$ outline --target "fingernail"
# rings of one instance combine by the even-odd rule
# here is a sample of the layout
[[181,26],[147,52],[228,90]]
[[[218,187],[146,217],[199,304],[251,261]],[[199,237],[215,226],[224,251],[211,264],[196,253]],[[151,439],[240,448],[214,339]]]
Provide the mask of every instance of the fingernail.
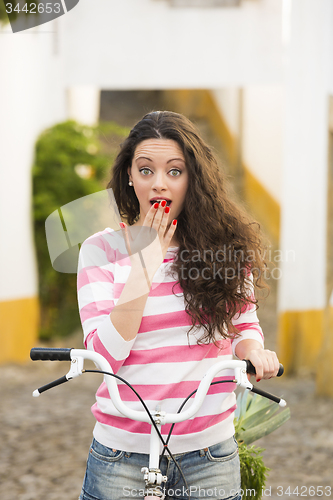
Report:
[[168,214],[170,212],[170,208],[167,206],[165,209],[165,213]]
[[122,222],[119,223],[119,224],[122,229],[126,228],[125,227],[125,224]]
[[260,379],[256,379],[256,382],[260,382],[262,380]]
[[164,208],[165,207],[167,202],[164,200],[161,202],[161,206]]
[[172,224],[175,225],[177,224],[177,220],[175,220],[177,219],[173,220]]
[[159,207],[159,203],[155,203],[154,206],[155,210],[156,209]]

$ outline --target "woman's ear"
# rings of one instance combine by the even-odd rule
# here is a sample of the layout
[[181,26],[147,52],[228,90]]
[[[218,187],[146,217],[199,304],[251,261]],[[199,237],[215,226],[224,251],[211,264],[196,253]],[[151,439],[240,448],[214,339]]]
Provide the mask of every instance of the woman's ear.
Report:
[[128,167],[127,172],[130,180],[131,176],[131,167]]

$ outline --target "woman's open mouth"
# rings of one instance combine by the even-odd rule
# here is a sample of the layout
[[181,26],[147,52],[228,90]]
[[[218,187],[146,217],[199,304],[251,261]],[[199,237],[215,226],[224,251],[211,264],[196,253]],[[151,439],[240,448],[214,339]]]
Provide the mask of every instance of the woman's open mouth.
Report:
[[[151,199],[150,204],[153,205],[157,202],[160,203],[162,201],[164,200],[163,199],[159,200],[152,200]],[[165,200],[164,201],[166,201],[167,205],[165,206],[170,206],[172,202],[171,200]]]

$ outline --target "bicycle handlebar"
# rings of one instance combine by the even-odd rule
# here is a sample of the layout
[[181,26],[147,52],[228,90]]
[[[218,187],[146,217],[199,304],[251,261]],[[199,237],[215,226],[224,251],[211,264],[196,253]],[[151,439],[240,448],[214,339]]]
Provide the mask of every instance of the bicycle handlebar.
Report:
[[[213,378],[223,369],[235,369],[235,378],[234,382],[243,387],[253,391],[276,402],[281,406],[285,406],[286,402],[282,399],[276,397],[256,388],[248,381],[246,373],[247,365],[251,370],[250,362],[243,360],[229,360],[218,362],[210,368],[204,376],[199,385],[195,396],[189,408],[180,413],[170,414],[166,414],[163,412],[152,412],[159,417],[162,424],[171,423],[177,423],[189,419],[199,410],[212,382]],[[113,373],[109,363],[101,354],[83,349],[34,348],[30,352],[31,360],[58,360],[71,359],[71,369],[67,375],[58,380],[40,388],[32,393],[36,397],[46,390],[62,383],[83,373],[83,359],[90,359],[104,372]],[[151,423],[149,416],[146,412],[135,410],[126,406],[120,397],[117,383],[114,377],[106,376],[105,380],[112,402],[118,411],[123,415],[134,420]]]
[[[71,361],[71,352],[72,348],[32,348],[30,352],[30,356],[33,361],[39,360],[46,361],[44,360],[56,361]],[[251,375],[256,375],[256,370],[254,366],[250,360],[244,360],[246,363],[246,372]],[[281,363],[277,376],[278,377],[282,376],[284,372],[284,368]]]
[[[250,360],[243,360],[246,361],[246,370],[248,374],[252,375],[256,375],[256,370]],[[277,377],[279,377],[283,375],[284,371],[284,367],[281,363],[277,375]]]
[[30,352],[30,358],[34,361],[39,360],[46,361],[44,360],[57,361],[71,361],[71,348],[32,348]]

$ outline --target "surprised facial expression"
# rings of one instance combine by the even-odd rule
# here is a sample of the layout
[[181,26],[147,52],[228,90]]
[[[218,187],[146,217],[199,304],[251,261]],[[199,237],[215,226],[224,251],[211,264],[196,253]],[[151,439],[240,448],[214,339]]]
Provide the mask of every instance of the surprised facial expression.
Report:
[[183,152],[177,142],[169,139],[148,139],[139,143],[135,150],[131,166],[128,170],[129,178],[133,183],[133,187],[140,204],[140,216],[138,224],[142,225],[147,214],[153,204],[160,200],[166,200],[167,204],[170,208],[169,219],[169,224],[178,217],[183,208],[188,185],[188,173]]

